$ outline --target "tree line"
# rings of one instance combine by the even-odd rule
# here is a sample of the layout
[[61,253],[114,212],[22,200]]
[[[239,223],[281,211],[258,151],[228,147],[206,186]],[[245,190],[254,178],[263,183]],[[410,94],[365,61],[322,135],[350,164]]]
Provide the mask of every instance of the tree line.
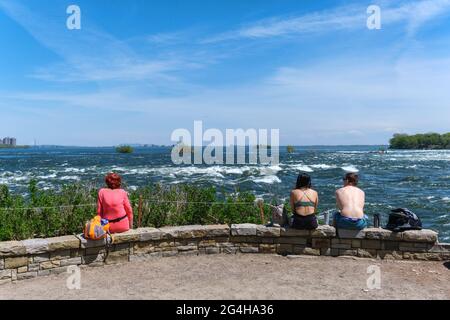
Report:
[[427,133],[425,134],[417,134],[413,135],[403,134],[395,134],[391,140],[390,138],[390,148],[393,149],[450,149],[450,133],[441,134],[435,133]]

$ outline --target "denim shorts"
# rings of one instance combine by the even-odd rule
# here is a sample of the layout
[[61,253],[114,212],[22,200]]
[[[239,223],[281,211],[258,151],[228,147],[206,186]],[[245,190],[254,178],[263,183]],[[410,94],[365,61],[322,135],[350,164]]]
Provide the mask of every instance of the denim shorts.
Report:
[[363,219],[358,219],[345,217],[340,214],[340,212],[336,212],[334,215],[333,220],[334,220],[334,224],[337,228],[355,230],[361,230],[367,227],[367,217],[365,214]]

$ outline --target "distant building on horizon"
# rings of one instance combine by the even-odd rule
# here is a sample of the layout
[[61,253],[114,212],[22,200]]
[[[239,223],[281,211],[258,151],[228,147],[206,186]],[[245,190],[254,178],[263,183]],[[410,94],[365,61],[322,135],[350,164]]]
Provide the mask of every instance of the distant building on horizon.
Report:
[[11,146],[15,147],[17,145],[17,141],[16,138],[12,137],[6,137],[2,139],[0,139],[0,143],[4,145]]

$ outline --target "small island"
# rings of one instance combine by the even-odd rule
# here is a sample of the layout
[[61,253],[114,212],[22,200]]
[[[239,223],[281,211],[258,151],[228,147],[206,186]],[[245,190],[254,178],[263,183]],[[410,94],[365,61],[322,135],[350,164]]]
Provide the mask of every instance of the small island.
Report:
[[450,149],[450,133],[441,134],[435,133],[427,133],[425,134],[417,134],[413,135],[403,134],[395,134],[391,140],[390,138],[390,149],[407,149],[430,150],[437,150]]
[[134,150],[131,146],[127,145],[124,145],[116,147],[116,152],[119,153],[126,154],[130,154],[134,152]]

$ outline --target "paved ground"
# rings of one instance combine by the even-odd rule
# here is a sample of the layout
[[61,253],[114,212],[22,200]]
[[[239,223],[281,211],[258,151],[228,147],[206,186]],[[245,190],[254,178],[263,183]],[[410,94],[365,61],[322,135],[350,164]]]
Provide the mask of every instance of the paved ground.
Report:
[[[99,267],[83,268],[81,272],[81,290],[68,290],[66,284],[67,274],[38,278],[0,285],[0,299],[201,299],[450,299],[450,273],[448,263],[434,262],[386,261],[345,257],[285,257],[274,255],[247,255],[224,255],[186,256],[154,259],[149,261]],[[366,269],[372,265],[379,266],[381,271],[381,289],[368,290],[366,282],[369,275]]]

